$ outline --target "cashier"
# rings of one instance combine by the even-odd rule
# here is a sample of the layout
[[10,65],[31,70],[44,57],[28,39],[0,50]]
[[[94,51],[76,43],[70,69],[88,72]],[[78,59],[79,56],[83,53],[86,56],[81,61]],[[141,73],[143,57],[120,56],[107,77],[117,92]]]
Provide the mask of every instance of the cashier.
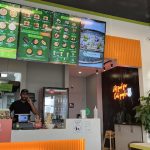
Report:
[[29,98],[28,91],[27,89],[23,89],[20,94],[20,97],[22,97],[18,100],[12,103],[10,107],[9,106],[10,112],[11,114],[13,111],[14,115],[12,118],[13,118],[13,122],[17,122],[18,120],[18,115],[21,114],[30,114],[31,111],[35,116],[36,117],[38,116],[38,112],[33,103],[31,99]]

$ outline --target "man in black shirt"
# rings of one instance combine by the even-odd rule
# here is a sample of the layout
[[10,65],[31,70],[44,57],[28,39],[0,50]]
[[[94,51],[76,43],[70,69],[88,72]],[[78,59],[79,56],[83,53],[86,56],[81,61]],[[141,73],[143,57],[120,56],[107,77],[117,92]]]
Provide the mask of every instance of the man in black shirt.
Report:
[[21,92],[20,97],[21,95],[21,99],[16,101],[12,103],[9,109],[10,109],[10,112],[14,111],[13,122],[18,122],[18,115],[16,114],[30,114],[31,110],[32,111],[34,115],[38,116],[38,113],[35,107],[32,102],[33,101],[29,98],[28,94],[28,90],[27,89],[23,89]]

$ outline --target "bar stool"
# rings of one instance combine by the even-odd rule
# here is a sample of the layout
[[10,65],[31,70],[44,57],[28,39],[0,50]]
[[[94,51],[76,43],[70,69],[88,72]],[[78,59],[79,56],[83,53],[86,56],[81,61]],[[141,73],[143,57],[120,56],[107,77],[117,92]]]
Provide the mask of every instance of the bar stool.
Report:
[[[111,150],[115,150],[115,132],[114,132],[111,130],[106,130],[104,138],[103,149],[104,150],[108,149]],[[106,145],[105,144],[107,138],[109,141],[109,148],[104,146]]]

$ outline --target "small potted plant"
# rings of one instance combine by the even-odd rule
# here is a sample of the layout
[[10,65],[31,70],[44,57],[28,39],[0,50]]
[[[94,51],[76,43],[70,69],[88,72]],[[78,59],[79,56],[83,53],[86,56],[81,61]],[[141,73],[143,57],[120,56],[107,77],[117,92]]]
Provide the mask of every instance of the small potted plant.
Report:
[[139,98],[140,102],[140,105],[139,105],[135,107],[136,113],[135,117],[138,122],[142,122],[140,123],[142,124],[145,131],[143,131],[143,134],[144,142],[149,142],[150,144],[150,90],[148,93],[148,96],[143,96]]

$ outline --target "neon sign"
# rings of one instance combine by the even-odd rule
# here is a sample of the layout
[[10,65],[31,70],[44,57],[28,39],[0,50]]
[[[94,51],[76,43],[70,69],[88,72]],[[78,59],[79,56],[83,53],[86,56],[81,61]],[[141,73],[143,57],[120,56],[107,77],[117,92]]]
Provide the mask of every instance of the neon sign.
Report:
[[114,100],[123,100],[127,97],[131,97],[132,95],[132,89],[131,88],[127,88],[128,85],[123,83],[120,84],[122,85],[116,86],[118,85],[113,86]]

